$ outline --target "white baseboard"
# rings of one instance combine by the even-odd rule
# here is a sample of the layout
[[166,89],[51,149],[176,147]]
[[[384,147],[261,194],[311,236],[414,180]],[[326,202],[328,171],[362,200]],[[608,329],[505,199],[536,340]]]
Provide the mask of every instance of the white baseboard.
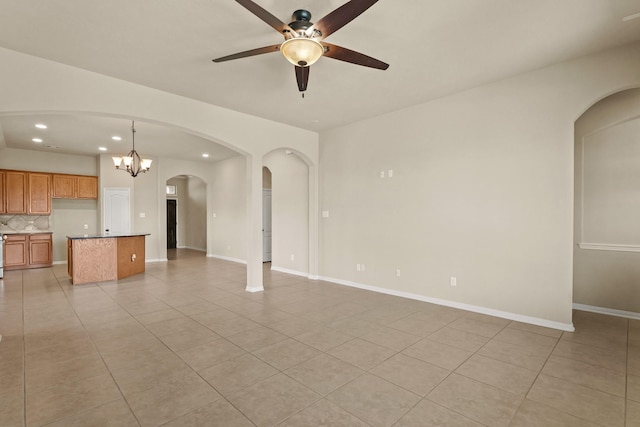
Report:
[[197,251],[202,252],[206,252],[206,248],[193,247],[189,246],[177,246],[177,249],[188,249]]
[[235,258],[222,256],[213,254],[208,254],[205,256],[212,258],[239,263],[247,265],[245,264],[247,264],[246,260],[239,259]]
[[640,320],[640,313],[621,310],[602,307],[586,305],[582,304],[574,303],[573,306],[574,309],[584,311],[597,313],[609,315],[626,318]]
[[65,260],[63,261],[55,261],[54,260],[53,265],[55,265],[67,264],[67,261]]
[[545,319],[496,310],[484,307],[429,297],[422,295],[393,290],[337,279],[320,276],[318,280],[321,280],[342,285],[363,289],[376,292],[435,304],[464,310],[492,316],[548,328],[571,332],[575,330],[573,323],[566,323],[551,321]]
[[271,270],[289,274],[299,276],[305,277],[309,277],[308,273],[294,270],[287,269],[271,265]]

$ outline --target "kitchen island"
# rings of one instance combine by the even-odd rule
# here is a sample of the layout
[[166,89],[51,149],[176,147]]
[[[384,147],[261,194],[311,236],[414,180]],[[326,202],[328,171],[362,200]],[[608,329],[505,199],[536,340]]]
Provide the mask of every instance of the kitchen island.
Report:
[[68,272],[73,285],[92,283],[122,279],[145,271],[145,237],[149,233],[129,234],[81,235],[73,236],[67,236],[67,252]]

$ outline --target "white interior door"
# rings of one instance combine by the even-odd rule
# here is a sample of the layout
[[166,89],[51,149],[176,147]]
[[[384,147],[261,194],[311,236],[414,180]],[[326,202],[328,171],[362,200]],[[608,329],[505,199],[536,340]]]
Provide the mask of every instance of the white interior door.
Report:
[[263,189],[263,202],[262,206],[263,218],[263,262],[270,262],[272,258],[272,189]]
[[104,232],[111,234],[123,234],[130,233],[130,188],[104,188]]

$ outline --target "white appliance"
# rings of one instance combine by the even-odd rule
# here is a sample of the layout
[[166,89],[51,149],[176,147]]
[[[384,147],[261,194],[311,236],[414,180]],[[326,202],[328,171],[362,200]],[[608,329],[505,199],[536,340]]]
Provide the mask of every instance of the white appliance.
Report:
[[3,277],[3,262],[4,254],[3,256],[4,243],[6,238],[5,237],[1,232],[0,235],[0,279],[4,278]]

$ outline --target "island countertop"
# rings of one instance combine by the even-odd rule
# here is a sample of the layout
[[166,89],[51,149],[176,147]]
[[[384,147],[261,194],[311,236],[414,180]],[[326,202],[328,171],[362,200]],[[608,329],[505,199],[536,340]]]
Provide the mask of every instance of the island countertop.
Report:
[[107,234],[91,234],[75,235],[71,235],[65,236],[69,239],[75,240],[80,239],[89,239],[108,238],[131,237],[145,236],[149,236],[151,233],[126,233],[120,234],[111,233]]

